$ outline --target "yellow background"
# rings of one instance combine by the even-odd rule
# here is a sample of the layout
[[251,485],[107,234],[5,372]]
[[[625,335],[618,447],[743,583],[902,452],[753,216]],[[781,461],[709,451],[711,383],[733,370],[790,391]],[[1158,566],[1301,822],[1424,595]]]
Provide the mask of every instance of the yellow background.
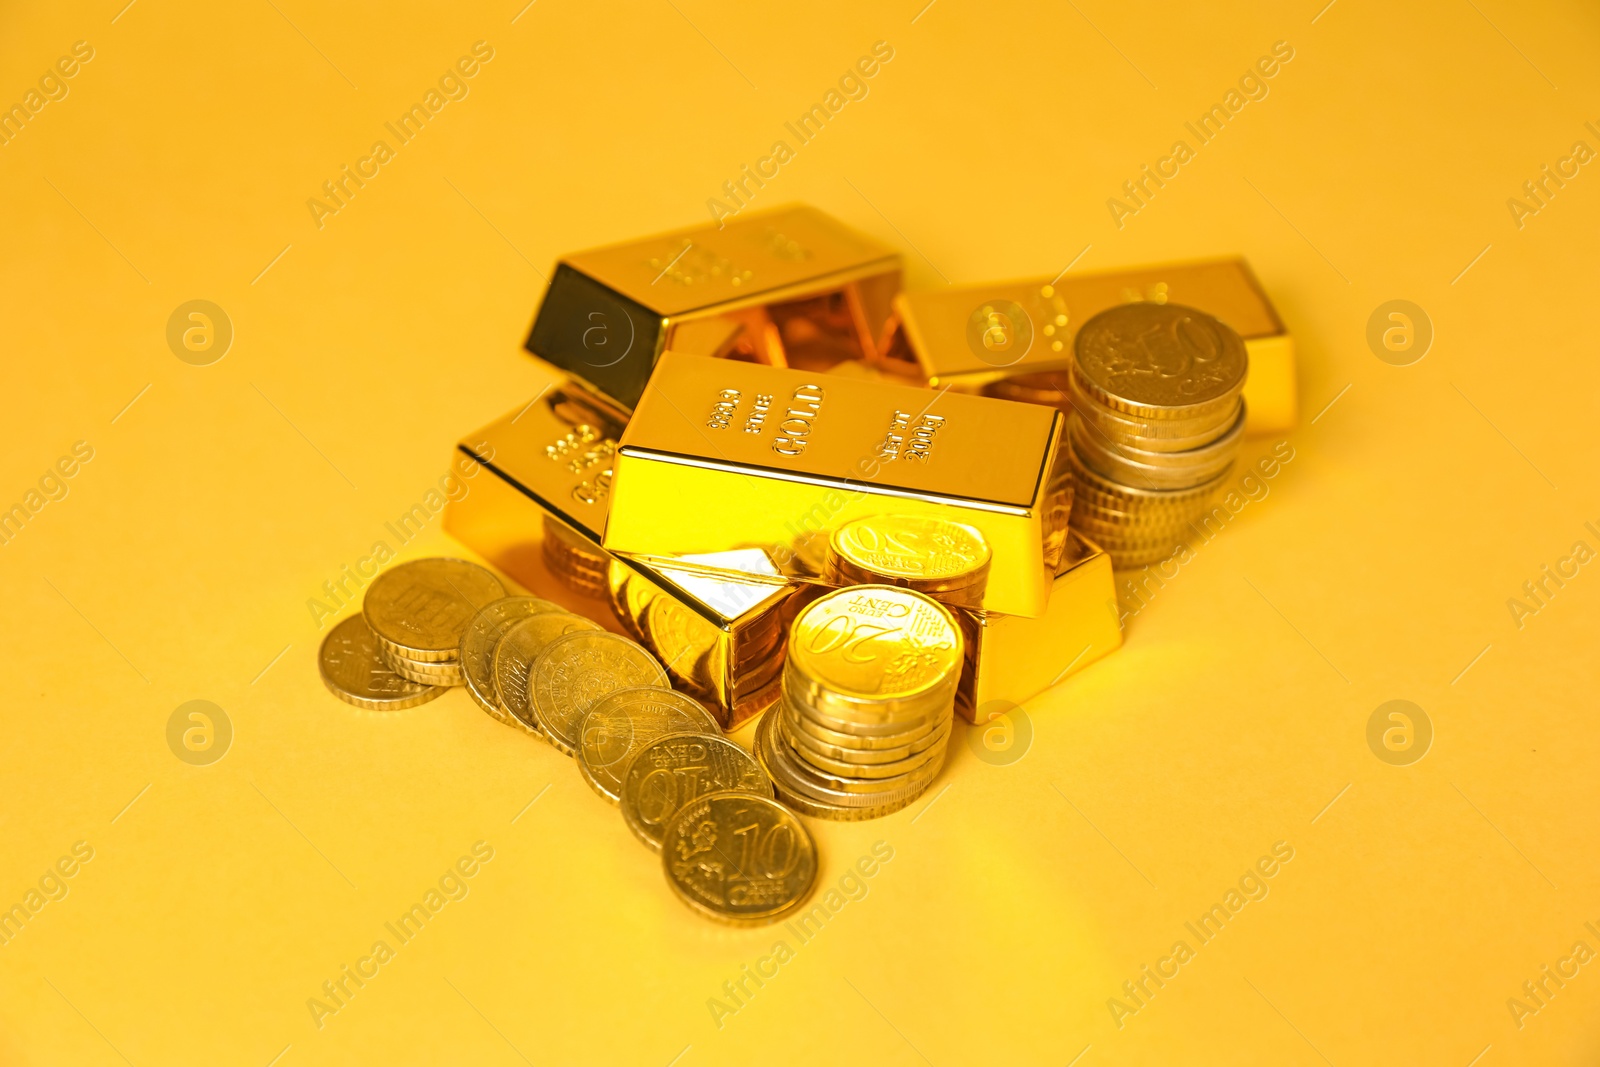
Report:
[[[96,55],[0,154],[5,379],[0,504],[9,508],[79,439],[96,455],[0,554],[8,671],[0,906],[10,907],[79,839],[96,855],[0,954],[0,1063],[635,1063],[1522,1064],[1594,1063],[1600,1055],[1600,963],[1591,963],[1519,1031],[1505,1002],[1600,924],[1595,705],[1600,568],[1591,563],[1519,630],[1505,602],[1599,523],[1593,302],[1600,177],[1591,163],[1519,230],[1505,202],[1600,122],[1593,6],[1470,2],[1192,5],[906,3],[718,4],[705,1],[423,5],[108,2],[10,5],[0,21],[0,103],[19,99],[79,39]],[[532,397],[543,381],[519,350],[550,266],[559,253],[702,221],[711,198],[879,39],[895,56],[756,201],[808,201],[903,250],[916,288],[1052,273],[1103,268],[1229,253],[1246,255],[1299,342],[1302,422],[1273,487],[1129,622],[1126,648],[1031,703],[1032,749],[1011,765],[985,764],[958,738],[934,802],[870,824],[814,824],[827,885],[881,839],[895,858],[739,1012],[715,1026],[705,1002],[787,933],[727,931],[696,919],[668,893],[657,865],[560,755],[491,721],[461,692],[399,715],[358,712],[321,688],[309,600],[439,481],[455,438]],[[305,1004],[479,839],[496,849],[471,886],[319,1031]],[[1105,1004],[1278,840],[1296,855],[1227,929],[1119,1030]],[[1296,55],[1226,130],[1120,230],[1105,203],[1281,39]],[[305,204],[480,39],[495,58],[321,230]],[[1386,366],[1364,341],[1368,315],[1394,297],[1426,308],[1437,336],[1421,363]],[[224,307],[237,335],[220,363],[191,367],[166,347],[168,315],[196,297]],[[194,768],[167,749],[166,720],[188,699],[216,701],[237,732],[224,760]],[[1437,735],[1420,763],[1390,767],[1366,746],[1367,717],[1396,697],[1425,708]],[[405,556],[461,551],[434,523]]]

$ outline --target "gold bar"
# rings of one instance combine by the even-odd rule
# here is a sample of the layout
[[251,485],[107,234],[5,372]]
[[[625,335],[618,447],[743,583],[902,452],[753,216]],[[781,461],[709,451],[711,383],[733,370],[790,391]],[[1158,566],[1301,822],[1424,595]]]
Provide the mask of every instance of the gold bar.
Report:
[[781,576],[763,551],[748,549],[651,563],[615,556],[611,564],[611,608],[632,634],[655,652],[671,674],[675,686],[708,703],[724,729],[731,732],[778,700],[788,626],[799,606],[809,599],[804,587]]
[[1034,617],[1044,615],[1066,536],[1064,416],[1054,409],[953,392],[935,393],[918,387],[671,353],[665,353],[618,444],[604,544],[615,553],[651,559],[760,547],[786,575],[818,583],[830,533],[850,520],[874,514],[935,515],[975,528],[993,555],[980,606],[987,611]]
[[901,264],[898,254],[810,207],[795,206],[748,214],[721,225],[708,225],[566,256],[557,265],[525,347],[539,359],[566,375],[580,378],[625,408],[635,405],[661,353],[669,349],[784,366],[797,365],[821,369],[845,359],[874,357],[900,284]]
[[957,694],[956,710],[970,722],[981,724],[1006,713],[1122,645],[1122,636],[1111,562],[1106,553],[1074,532],[1069,538],[1065,567],[1054,580],[1047,613],[1038,619],[996,615],[955,609],[966,638],[966,661]]
[[783,655],[782,636],[807,587],[785,578],[762,552],[734,552],[705,559],[645,561],[618,558],[600,546],[611,495],[613,455],[624,417],[610,402],[569,382],[556,384],[530,403],[463,439],[457,449],[483,466],[487,476],[476,478],[467,495],[449,504],[444,528],[535,593],[642,641],[656,653],[680,687],[704,701],[726,730],[733,730],[776,700]]
[[1281,432],[1294,428],[1297,413],[1294,342],[1244,259],[1232,258],[1156,267],[933,291],[900,294],[876,363],[934,388],[944,387],[1060,406],[1067,404],[1064,372],[1069,368],[1077,328],[1096,313],[1123,303],[1146,301],[1179,303],[1205,311],[1234,328],[1246,342],[1250,373],[1244,390],[1248,434]]

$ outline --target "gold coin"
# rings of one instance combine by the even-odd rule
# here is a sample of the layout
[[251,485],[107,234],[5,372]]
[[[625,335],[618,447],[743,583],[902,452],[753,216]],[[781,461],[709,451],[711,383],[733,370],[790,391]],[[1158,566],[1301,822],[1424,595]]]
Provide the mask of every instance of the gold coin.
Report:
[[1207,497],[1226,479],[1231,471],[1231,464],[1207,482],[1186,489],[1146,489],[1121,485],[1106,478],[1085,465],[1070,444],[1067,451],[1076,482],[1075,504],[1084,499],[1104,500],[1111,506],[1120,506],[1115,501],[1149,503],[1174,503],[1185,500]]
[[798,670],[786,670],[784,678],[785,693],[800,712],[829,729],[873,736],[884,736],[908,731],[941,715],[948,707],[959,680],[959,672],[955,672],[911,697],[896,699],[872,700],[842,693],[804,677]]
[[853,725],[822,717],[810,710],[801,708],[798,702],[791,697],[780,704],[779,713],[784,717],[790,736],[804,732],[810,740],[822,745],[848,749],[860,752],[889,751],[906,748],[933,733],[940,722],[949,715],[948,709],[915,721],[913,726],[890,733],[863,733]]
[[664,831],[662,853],[666,880],[680,899],[702,916],[736,925],[757,925],[774,922],[798,907],[812,890],[818,867],[815,845],[808,831],[793,812],[771,798],[728,790],[699,797],[681,809]]
[[590,619],[568,612],[560,610],[534,615],[516,622],[502,635],[494,650],[492,666],[501,710],[510,720],[538,733],[538,723],[531,704],[529,688],[529,672],[538,655],[553,641],[567,634],[580,631],[597,631],[602,628]]
[[884,803],[869,807],[843,807],[812,799],[804,794],[791,791],[778,783],[776,790],[779,800],[799,813],[815,818],[837,821],[865,821],[885,816],[909,807],[921,796],[925,789],[911,792]]
[[1132,538],[1152,540],[1184,534],[1195,519],[1204,515],[1207,501],[1200,501],[1191,507],[1179,509],[1143,510],[1131,513],[1114,511],[1088,505],[1073,517],[1073,527],[1092,536],[1126,539]]
[[391,670],[414,683],[438,686],[451,687],[463,684],[462,674],[458,664],[421,663],[395,656],[387,650],[380,649],[380,654]]
[[640,577],[625,564],[613,559],[609,565],[607,576],[608,599],[614,615],[636,641],[646,644],[645,625],[645,613],[656,592],[649,582]]
[[954,675],[930,694],[931,699],[919,699],[913,706],[888,705],[894,713],[885,713],[884,705],[866,706],[840,700],[836,695],[795,685],[793,675],[786,675],[785,694],[797,712],[810,722],[837,733],[876,738],[885,741],[889,738],[910,736],[945,715],[952,704],[959,679]]
[[[863,763],[822,753],[797,741],[797,733],[785,731],[783,740],[788,743],[790,753],[812,771],[850,783],[871,782],[886,789],[891,787],[891,779],[903,780],[918,771],[925,770],[928,764],[936,760],[942,764],[951,730],[952,718],[924,741],[921,748],[892,763]],[[850,750],[839,750],[847,757],[855,755]]]
[[621,780],[621,810],[625,822],[636,837],[654,851],[660,851],[666,827],[683,807],[704,794],[731,790],[771,797],[774,787],[759,763],[744,749],[720,735],[700,733],[674,733],[655,738],[639,748],[632,757]]
[[580,723],[577,759],[581,775],[595,791],[612,803],[619,802],[624,771],[633,755],[654,739],[666,734],[689,732],[718,733],[720,728],[714,717],[693,698],[669,689],[646,685],[618,690],[598,700]]
[[757,726],[755,744],[755,754],[774,782],[781,797],[792,795],[802,796],[825,808],[877,808],[919,795],[935,780],[944,763],[941,758],[912,773],[887,783],[856,780],[843,781],[835,776],[827,776],[806,767],[794,756],[773,716],[765,716]]
[[545,514],[543,526],[542,555],[549,570],[566,586],[587,595],[602,595],[606,590],[610,556],[603,549],[561,521]]
[[870,805],[912,789],[919,791],[932,781],[942,767],[947,749],[947,744],[938,744],[921,757],[912,760],[902,772],[873,775],[856,772],[855,768],[835,770],[814,763],[797,753],[778,723],[771,730],[774,737],[770,745],[787,771],[784,777],[790,785],[815,798],[850,805]]
[[466,687],[475,702],[494,718],[504,721],[506,714],[500,705],[497,682],[494,672],[494,652],[503,635],[521,620],[541,614],[563,612],[560,606],[538,597],[521,596],[504,598],[484,606],[470,620],[462,636],[459,658]]
[[542,734],[563,753],[574,755],[580,739],[579,728],[585,715],[599,699],[621,689],[645,684],[669,689],[667,675],[658,662],[640,645],[622,636],[603,632],[571,632],[552,641],[535,659],[530,669],[528,687],[532,716]]
[[1242,403],[1236,421],[1219,435],[1199,447],[1178,451],[1162,452],[1143,449],[1136,442],[1114,441],[1085,426],[1081,419],[1072,418],[1070,430],[1071,446],[1080,461],[1109,480],[1125,485],[1154,489],[1183,489],[1209,481],[1219,472],[1231,466],[1244,432],[1245,415]]
[[1105,407],[1080,394],[1075,394],[1071,414],[1086,421],[1109,439],[1141,442],[1144,447],[1158,451],[1174,451],[1201,446],[1232,425],[1244,400],[1242,396],[1232,404],[1198,418],[1186,419],[1139,419]]
[[934,516],[880,515],[853,520],[836,529],[830,538],[829,576],[839,584],[889,584],[915,589],[941,600],[965,606],[980,603],[986,585],[991,552],[982,534],[970,526]]
[[812,602],[797,616],[791,628],[787,663],[806,679],[845,698],[865,698],[881,701],[907,701],[946,684],[961,668],[964,642],[950,610],[918,592],[881,585],[864,585],[832,591]]
[[813,753],[822,758],[860,766],[875,765],[892,765],[920,754],[947,737],[948,727],[952,720],[948,713],[937,723],[894,745],[861,745],[860,741],[878,741],[882,739],[856,737],[851,735],[821,730],[785,705],[779,712],[783,717],[784,734],[795,752],[808,760]]
[[464,629],[478,609],[506,595],[500,579],[484,568],[464,560],[449,558],[427,558],[395,565],[375,579],[364,596],[363,611],[376,636],[406,658],[421,661],[445,661],[457,658]]
[[717,691],[717,682],[724,672],[725,656],[720,639],[723,631],[669,596],[658,596],[650,602],[645,618],[646,643],[663,662],[674,679],[696,694],[709,697]]
[[363,616],[357,613],[341,621],[325,637],[319,653],[319,666],[322,679],[332,693],[348,703],[371,710],[399,710],[416,706],[434,699],[446,692],[446,687],[418,684],[404,678],[392,671],[380,656],[376,639]]
[[1206,313],[1176,304],[1140,302],[1117,306],[1098,313],[1081,326],[1074,343],[1075,382],[1094,401],[1137,418],[1191,418],[1232,405],[1243,386],[1248,369],[1244,343],[1232,329]]

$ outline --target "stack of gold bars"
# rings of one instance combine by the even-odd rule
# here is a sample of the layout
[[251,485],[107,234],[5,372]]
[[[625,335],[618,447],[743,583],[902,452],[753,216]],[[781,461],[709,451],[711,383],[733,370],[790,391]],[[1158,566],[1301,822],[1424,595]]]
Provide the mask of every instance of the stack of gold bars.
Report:
[[[461,460],[488,472],[448,508],[445,528],[536,595],[508,595],[496,575],[462,560],[417,560],[393,566],[369,587],[362,613],[338,624],[323,644],[322,675],[336,695],[365,708],[403,709],[461,683],[489,715],[574,757],[584,780],[660,858],[673,892],[698,913],[734,923],[770,922],[802,904],[817,875],[816,845],[796,813],[837,821],[875,818],[911,805],[940,775],[958,716],[979,724],[1003,715],[1121,644],[1112,568],[1153,559],[1226,478],[1241,434],[1285,429],[1294,422],[1293,344],[1241,260],[920,293],[902,293],[899,254],[809,208],[796,207],[565,257],[557,265],[526,345],[554,382],[460,444]],[[759,720],[743,745],[726,737]]]

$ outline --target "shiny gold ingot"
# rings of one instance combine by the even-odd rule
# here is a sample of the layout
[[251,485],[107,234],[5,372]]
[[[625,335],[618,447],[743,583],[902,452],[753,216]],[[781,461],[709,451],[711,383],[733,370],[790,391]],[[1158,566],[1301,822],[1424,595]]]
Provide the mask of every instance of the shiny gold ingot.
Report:
[[895,299],[895,313],[876,364],[936,388],[948,387],[1067,408],[1066,376],[1077,328],[1101,310],[1131,302],[1178,303],[1205,311],[1231,326],[1245,341],[1251,371],[1243,392],[1249,408],[1248,434],[1286,432],[1296,424],[1297,407],[1294,341],[1243,259],[1221,259],[1183,264],[902,294]]
[[[780,574],[762,551],[745,549],[715,558],[715,569],[692,561],[655,563],[617,557],[600,546],[612,484],[611,461],[624,413],[573,383],[561,383],[462,441],[459,450],[482,466],[474,477],[463,480],[469,491],[447,507],[445,528],[525,586],[581,615],[603,620],[609,606],[622,630],[651,648],[671,672],[675,682],[707,702],[724,730],[733,730],[776,700],[776,675],[782,661],[781,638],[794,609],[789,599],[808,588]],[[562,535],[578,538],[607,565],[598,587],[573,583],[570,575],[552,571],[546,540],[551,523],[559,523]],[[656,631],[669,645],[657,648],[649,630],[651,605],[660,599],[671,606],[655,609]]]
[[1034,619],[956,611],[966,642],[966,660],[957,693],[956,711],[969,721],[980,724],[1002,715],[1120,647],[1122,634],[1110,556],[1074,531],[1068,545],[1068,564],[1054,580],[1047,615]]
[[784,657],[782,637],[791,616],[803,599],[801,587],[782,576],[761,549],[743,549],[645,562],[616,558],[611,567],[612,608],[625,625],[656,653],[677,686],[712,705],[724,730],[732,731],[777,699],[777,681]]
[[873,357],[901,279],[899,254],[810,207],[795,206],[745,214],[732,220],[570,255],[559,261],[526,344],[528,351],[565,374],[581,378],[625,407],[636,403],[661,353],[669,349],[783,365],[825,366],[840,359]]
[[577,383],[557,380],[532,400],[463,439],[458,446],[473,474],[462,479],[467,492],[447,505],[445,528],[527,587],[569,609],[597,617],[593,595],[573,594],[569,583],[551,571],[547,559],[569,549],[566,543],[546,549],[547,525],[559,522],[561,531],[582,539],[598,553],[609,504],[614,453],[627,413]]
[[947,519],[976,529],[992,553],[982,609],[1032,617],[1043,614],[1065,537],[1067,508],[1053,491],[1064,468],[1064,417],[1056,410],[958,393],[934,393],[918,388],[672,353],[666,353],[618,444],[604,544],[614,552],[653,560],[758,546],[789,576],[818,581],[799,550],[852,520],[887,511]]

